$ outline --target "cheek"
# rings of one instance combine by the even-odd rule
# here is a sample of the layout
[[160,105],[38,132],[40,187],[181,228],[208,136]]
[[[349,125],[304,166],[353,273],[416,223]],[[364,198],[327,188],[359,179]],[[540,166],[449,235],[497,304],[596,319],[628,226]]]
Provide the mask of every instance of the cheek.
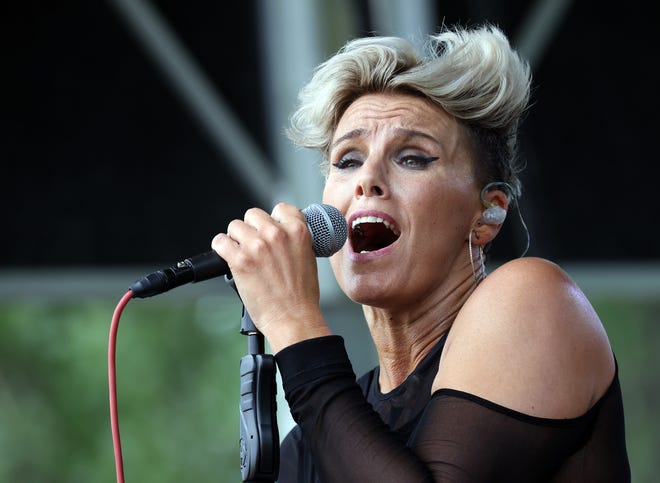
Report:
[[322,203],[328,204],[337,208],[345,214],[346,209],[343,205],[346,203],[347,199],[344,192],[346,191],[346,186],[343,186],[334,182],[330,179],[328,179],[325,184],[322,196]]
[[472,213],[471,208],[472,204],[471,200],[477,195],[471,183],[458,183],[447,185],[442,189],[419,190],[415,193],[413,208],[420,213],[425,213],[425,225],[428,232],[432,236],[440,231],[441,233],[469,230]]
[[347,259],[347,249],[345,244],[345,246],[329,258],[330,266],[336,281],[341,290],[347,293],[347,280],[350,280],[350,263]]

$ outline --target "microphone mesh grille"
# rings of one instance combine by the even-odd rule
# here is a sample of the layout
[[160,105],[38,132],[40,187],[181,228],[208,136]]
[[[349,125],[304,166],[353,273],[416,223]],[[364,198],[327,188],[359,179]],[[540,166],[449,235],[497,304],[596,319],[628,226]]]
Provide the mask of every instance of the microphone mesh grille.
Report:
[[332,255],[340,249],[346,241],[348,234],[348,229],[346,221],[341,212],[336,208],[330,205],[322,204],[313,204],[302,210],[306,217],[308,226],[312,236],[313,242],[313,249],[316,257],[328,257]]

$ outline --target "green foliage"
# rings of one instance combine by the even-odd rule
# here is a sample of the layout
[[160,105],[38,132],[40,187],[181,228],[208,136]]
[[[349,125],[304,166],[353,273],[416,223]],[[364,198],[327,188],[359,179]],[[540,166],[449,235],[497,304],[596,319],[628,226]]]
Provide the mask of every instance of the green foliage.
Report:
[[631,465],[632,481],[637,483],[657,481],[657,456],[660,452],[660,435],[657,430],[660,425],[660,379],[657,372],[660,367],[660,321],[658,317],[660,306],[660,300],[627,300],[623,298],[603,298],[592,301],[601,318],[610,338],[618,363],[624,401],[627,445]]
[[[194,300],[165,297],[130,301],[123,313],[117,339],[117,376],[119,415],[126,480],[140,482],[241,482],[238,455],[238,363],[247,350],[247,339],[240,334],[240,305],[235,297],[210,297]],[[35,482],[100,483],[116,481],[109,418],[107,360],[109,327],[116,302],[102,299],[76,302],[32,300],[0,303],[0,482]],[[608,299],[592,300],[605,325],[618,360],[624,396],[629,454],[635,482],[654,482],[656,454],[660,454],[660,440],[657,429],[660,418],[660,381],[658,377],[660,334],[657,318],[660,302]]]
[[[118,331],[116,356],[119,418],[126,480],[139,482],[200,481],[240,481],[238,450],[238,363],[247,350],[246,338],[240,334],[240,305],[233,299],[164,302],[132,300],[124,310]],[[107,361],[109,329],[115,302],[85,301],[81,303],[30,303],[4,303],[0,307],[0,482],[116,482],[110,429]]]

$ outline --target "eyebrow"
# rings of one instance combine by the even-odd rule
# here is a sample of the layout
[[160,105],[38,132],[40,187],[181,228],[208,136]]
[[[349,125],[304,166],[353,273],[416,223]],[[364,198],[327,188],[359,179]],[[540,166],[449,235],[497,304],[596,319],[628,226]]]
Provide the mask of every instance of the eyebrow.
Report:
[[335,147],[342,142],[353,138],[359,137],[365,134],[367,130],[361,129],[355,129],[353,130],[348,132],[340,137],[331,144],[331,148]]
[[429,140],[433,142],[438,145],[442,144],[436,139],[436,138],[425,132],[417,130],[409,129],[398,128],[394,131],[399,135],[401,135],[407,138],[421,137]]
[[[422,131],[411,129],[397,128],[393,131],[398,135],[407,138],[421,137],[429,140],[438,145],[442,144],[435,138],[429,134]],[[354,129],[341,136],[331,144],[331,149],[335,147],[339,144],[347,140],[363,136],[367,131],[364,129]]]

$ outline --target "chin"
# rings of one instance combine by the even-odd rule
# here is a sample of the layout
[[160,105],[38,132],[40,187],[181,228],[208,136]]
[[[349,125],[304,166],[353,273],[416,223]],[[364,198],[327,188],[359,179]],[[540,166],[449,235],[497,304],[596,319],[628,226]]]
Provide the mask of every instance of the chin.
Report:
[[391,285],[392,277],[386,277],[381,274],[370,273],[366,275],[358,275],[352,274],[348,280],[345,279],[339,282],[342,291],[353,301],[362,305],[379,306],[385,305],[392,300],[392,294]]

